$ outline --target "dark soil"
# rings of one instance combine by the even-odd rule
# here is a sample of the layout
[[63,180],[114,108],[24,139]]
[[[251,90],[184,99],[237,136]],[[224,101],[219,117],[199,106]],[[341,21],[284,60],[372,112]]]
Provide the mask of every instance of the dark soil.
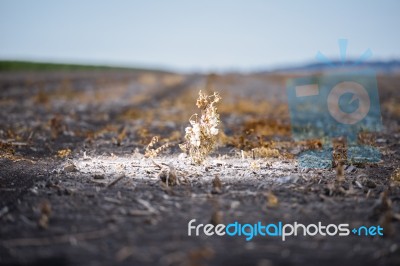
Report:
[[[343,165],[344,179],[339,179],[336,168],[328,169],[300,169],[294,157],[299,151],[318,144],[294,142],[291,138],[285,86],[288,75],[280,74],[246,75],[178,75],[163,73],[116,71],[99,72],[49,73],[1,73],[0,79],[0,265],[11,265],[232,265],[400,265],[400,182],[399,178],[400,142],[399,76],[378,76],[384,130],[361,140],[375,145],[382,153],[382,162],[371,164]],[[193,219],[198,223],[253,223],[292,222],[333,224],[348,223],[351,227],[377,225],[384,227],[384,236],[357,236],[339,237],[307,236],[289,237],[284,242],[278,237],[256,237],[248,242],[244,237],[188,236],[188,222]],[[203,166],[192,166],[181,154],[177,144],[182,142],[184,130],[192,113],[196,112],[195,103],[199,89],[220,91],[223,98],[220,108],[224,134],[220,140],[220,146]],[[169,163],[175,166],[180,185],[166,186],[158,176],[160,171],[151,159],[142,157],[146,146],[154,135],[161,136],[160,145],[168,142],[171,146],[154,159],[155,164]],[[265,156],[261,158],[241,157],[257,147],[278,150],[278,156]],[[215,176],[221,178],[221,188],[212,187]]]

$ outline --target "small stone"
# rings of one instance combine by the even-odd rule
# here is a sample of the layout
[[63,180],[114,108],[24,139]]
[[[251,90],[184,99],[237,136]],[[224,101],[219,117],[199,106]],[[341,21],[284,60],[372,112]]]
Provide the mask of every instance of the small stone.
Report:
[[282,184],[289,183],[297,183],[297,182],[299,178],[298,176],[292,175],[290,176],[286,176],[277,178],[277,182]]
[[77,169],[75,165],[71,163],[67,165],[66,165],[63,170],[65,171],[63,172],[77,172]]
[[6,205],[5,207],[3,207],[0,211],[0,217],[1,217],[6,214],[8,213],[9,209]]
[[119,213],[122,215],[127,215],[128,212],[127,211],[125,208],[121,207],[120,209],[119,207]]
[[93,179],[98,179],[96,180],[100,179],[104,179],[106,177],[102,174],[95,174],[93,177]]
[[230,205],[230,209],[232,210],[238,208],[240,205],[240,201],[232,201]]
[[376,183],[375,182],[371,180],[367,180],[365,183],[365,187],[366,186],[369,188],[375,188],[376,187]]
[[212,189],[211,193],[214,194],[221,194],[222,192],[222,184],[218,176],[219,175],[216,175],[212,182]]
[[295,148],[291,150],[291,154],[296,155],[298,155],[301,151],[301,149],[299,148]]
[[65,187],[63,191],[64,195],[65,195],[69,196],[73,194],[73,191],[70,189],[66,188]]
[[31,187],[30,191],[32,194],[37,195],[39,194],[38,189],[36,186],[32,188]]
[[350,165],[346,167],[346,172],[349,173],[354,173],[358,170],[357,169],[355,166],[351,165]]
[[212,166],[220,167],[224,165],[226,163],[224,161],[220,160],[213,160],[212,164],[214,165]]

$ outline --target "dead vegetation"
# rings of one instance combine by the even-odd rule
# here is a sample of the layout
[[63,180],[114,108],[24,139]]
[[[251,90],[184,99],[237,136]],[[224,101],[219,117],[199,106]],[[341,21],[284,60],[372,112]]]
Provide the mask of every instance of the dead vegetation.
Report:
[[391,180],[396,182],[400,183],[400,168],[398,168],[392,173],[391,178]]
[[146,147],[144,156],[147,158],[153,158],[160,154],[163,150],[167,149],[170,145],[168,142],[156,148],[153,147],[159,142],[159,136],[154,136],[150,142]]
[[61,149],[63,150],[59,150],[57,153],[58,157],[63,158],[67,157],[71,154],[71,150],[69,149]]
[[3,157],[13,156],[15,154],[15,150],[12,144],[11,144],[7,142],[0,141],[0,156]]
[[201,111],[200,117],[196,114],[192,115],[189,121],[191,125],[184,130],[186,131],[185,138],[185,143],[180,145],[181,149],[189,154],[193,162],[197,164],[201,164],[212,150],[214,150],[216,146],[217,136],[219,132],[218,127],[220,123],[220,120],[216,105],[222,99],[216,91],[213,95],[206,95],[200,89],[196,105]]

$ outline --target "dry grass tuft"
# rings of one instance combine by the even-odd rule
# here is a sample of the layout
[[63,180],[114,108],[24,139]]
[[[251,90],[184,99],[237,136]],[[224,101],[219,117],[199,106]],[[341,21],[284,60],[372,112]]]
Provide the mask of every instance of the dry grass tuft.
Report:
[[396,182],[400,182],[400,168],[398,168],[392,173],[391,178],[391,180]]
[[58,157],[63,158],[64,158],[70,155],[71,154],[71,150],[69,149],[61,149],[63,150],[59,150],[57,153]]
[[258,147],[260,148],[255,148],[252,150],[254,153],[254,158],[279,158],[281,155],[278,149],[271,148],[267,147]]
[[217,127],[220,123],[219,115],[215,105],[222,99],[216,91],[213,95],[206,95],[200,90],[196,105],[201,111],[200,119],[197,114],[192,115],[189,121],[191,126],[187,127],[185,137],[186,142],[180,145],[180,147],[183,151],[188,152],[193,162],[197,164],[201,164],[212,150],[215,148],[219,131]]
[[0,141],[0,157],[3,157],[3,155],[13,155],[15,154],[15,150],[13,146],[12,145],[12,144],[5,142]]

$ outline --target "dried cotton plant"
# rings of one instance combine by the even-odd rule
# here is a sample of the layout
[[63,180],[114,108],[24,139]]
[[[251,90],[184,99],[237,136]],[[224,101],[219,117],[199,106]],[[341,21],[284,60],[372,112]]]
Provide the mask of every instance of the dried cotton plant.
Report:
[[196,105],[201,111],[200,118],[196,113],[189,118],[190,126],[185,129],[185,143],[181,144],[179,148],[188,153],[194,163],[201,164],[207,156],[216,146],[217,136],[219,132],[218,127],[220,123],[219,115],[215,106],[221,99],[218,93],[214,91],[213,95],[207,95],[200,90]]

